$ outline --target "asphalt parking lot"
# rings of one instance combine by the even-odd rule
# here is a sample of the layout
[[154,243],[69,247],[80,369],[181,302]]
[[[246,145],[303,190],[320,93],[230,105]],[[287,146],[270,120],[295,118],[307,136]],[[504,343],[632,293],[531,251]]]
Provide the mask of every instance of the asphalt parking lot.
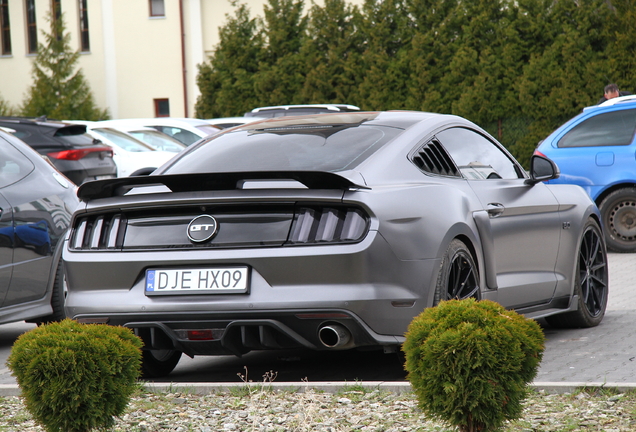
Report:
[[[610,295],[606,314],[602,323],[595,328],[563,330],[544,326],[546,338],[546,349],[534,384],[543,387],[570,385],[601,385],[636,386],[636,288],[633,283],[636,273],[636,254],[613,254],[609,255],[610,275]],[[179,382],[187,382],[187,386],[196,387],[197,383],[208,386],[214,382],[241,383],[236,374],[244,372],[242,364],[249,364],[246,357],[237,360],[233,357],[223,359],[203,356],[192,359],[184,356],[174,372],[165,379],[155,381],[177,386]],[[4,364],[14,340],[19,334],[32,328],[32,324],[16,323],[0,326],[0,392],[15,391],[15,380]],[[366,377],[376,382],[394,381],[398,384],[407,384],[401,375],[399,368],[382,358],[381,363],[368,359],[370,374]],[[310,378],[310,382],[351,381],[344,373],[330,373],[324,359],[318,358],[316,369],[322,369],[322,373]],[[353,368],[364,368],[365,355],[352,354],[352,362],[357,363]],[[251,377],[258,382],[261,377],[255,371],[259,360],[248,359],[253,368]],[[285,382],[302,381],[280,374],[276,383],[284,386]],[[330,366],[332,371],[347,368],[342,363]],[[277,357],[278,364],[295,359]],[[262,366],[268,368],[267,360],[261,360]],[[306,362],[303,367],[310,366]]]
[[636,254],[621,254],[609,253],[610,279],[610,288],[608,305],[605,317],[599,326],[589,329],[557,330],[545,327],[546,341],[546,351],[535,382],[636,383],[636,299]]

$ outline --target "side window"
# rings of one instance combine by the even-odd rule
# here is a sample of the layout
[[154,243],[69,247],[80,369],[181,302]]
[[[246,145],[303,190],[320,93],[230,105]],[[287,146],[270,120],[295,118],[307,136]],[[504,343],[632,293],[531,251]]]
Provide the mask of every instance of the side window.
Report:
[[561,138],[558,143],[558,147],[581,147],[604,146],[615,146],[628,145],[632,143],[636,127],[636,109],[629,109],[610,112],[597,115],[585,120],[574,127]]
[[10,136],[0,135],[0,188],[10,185],[20,180],[30,173],[34,168],[32,162],[8,141],[15,139]]
[[457,127],[444,130],[436,135],[453,159],[464,177],[468,179],[513,179],[520,178],[516,164],[495,144],[480,134],[470,129]]
[[201,138],[199,136],[187,130],[176,127],[166,126],[150,126],[153,128],[172,137],[173,138],[187,145],[190,145],[199,140]]

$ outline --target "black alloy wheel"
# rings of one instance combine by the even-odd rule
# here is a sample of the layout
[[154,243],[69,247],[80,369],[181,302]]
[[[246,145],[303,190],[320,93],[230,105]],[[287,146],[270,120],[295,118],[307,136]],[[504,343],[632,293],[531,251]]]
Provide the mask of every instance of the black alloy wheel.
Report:
[[584,328],[596,326],[602,321],[607,305],[609,287],[608,282],[608,267],[607,254],[600,227],[596,221],[589,219],[585,226],[577,256],[574,295],[578,296],[578,310],[545,318],[549,324],[555,327],[568,328]]
[[437,284],[434,302],[435,306],[441,301],[446,300],[474,298],[479,300],[480,294],[478,270],[472,255],[464,243],[458,239],[454,239],[450,244],[443,258]]
[[582,299],[590,316],[597,317],[604,312],[607,300],[608,282],[607,258],[599,231],[595,226],[589,225],[584,234],[579,251],[578,258],[579,285],[581,289],[581,293]]

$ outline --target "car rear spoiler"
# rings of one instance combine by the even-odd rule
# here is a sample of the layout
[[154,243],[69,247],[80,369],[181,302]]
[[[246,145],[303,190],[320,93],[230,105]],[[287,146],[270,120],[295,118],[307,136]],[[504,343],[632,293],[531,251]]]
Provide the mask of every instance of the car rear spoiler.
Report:
[[173,192],[181,192],[240,189],[244,181],[255,180],[281,180],[296,181],[310,189],[368,189],[367,186],[359,185],[346,178],[332,172],[304,171],[278,171],[274,172],[239,172],[183,174],[134,176],[103,180],[90,181],[83,184],[79,187],[77,194],[80,199],[86,202],[95,199],[107,198],[117,196],[122,196],[135,187],[150,186],[164,186]]

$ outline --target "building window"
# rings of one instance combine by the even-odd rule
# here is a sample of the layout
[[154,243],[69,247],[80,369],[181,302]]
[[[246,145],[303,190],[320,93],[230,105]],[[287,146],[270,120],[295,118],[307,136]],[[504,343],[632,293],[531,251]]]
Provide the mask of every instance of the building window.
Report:
[[36,19],[35,4],[35,0],[25,0],[25,6],[26,12],[25,14],[26,18],[27,40],[27,51],[30,55],[37,52],[37,30]]
[[150,16],[153,17],[164,17],[165,13],[164,0],[149,0],[150,12]]
[[170,117],[169,99],[154,99],[155,113],[155,117]]
[[12,53],[11,46],[10,25],[9,20],[9,11],[8,0],[0,0],[0,31],[1,55],[9,55]]
[[80,39],[81,49],[82,52],[89,52],[90,50],[89,27],[87,5],[87,0],[78,0],[79,10]]

